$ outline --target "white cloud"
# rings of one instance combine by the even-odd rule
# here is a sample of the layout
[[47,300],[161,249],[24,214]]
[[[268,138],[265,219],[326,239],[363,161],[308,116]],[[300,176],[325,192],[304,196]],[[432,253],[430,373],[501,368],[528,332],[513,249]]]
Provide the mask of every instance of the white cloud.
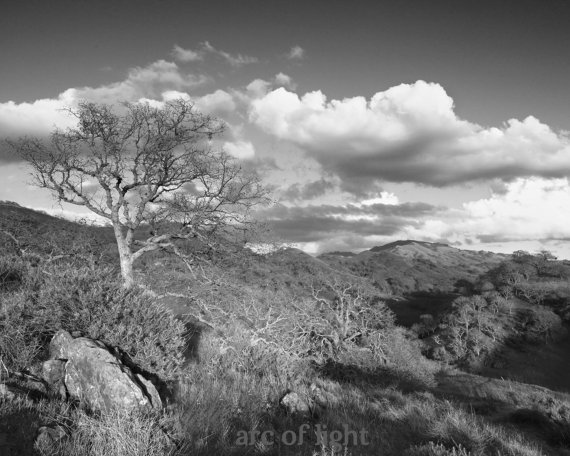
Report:
[[522,178],[506,184],[506,193],[493,194],[488,198],[470,202],[464,204],[463,220],[456,225],[455,231],[468,233],[472,236],[484,239],[505,240],[552,239],[570,239],[570,185],[568,178],[556,179],[533,178]]
[[[159,60],[144,67],[135,67],[129,71],[125,80],[93,88],[89,87],[72,88],[68,89],[55,98],[49,99],[42,99],[31,102],[16,103],[11,101],[0,103],[0,136],[18,136],[24,134],[45,135],[52,131],[54,127],[64,128],[74,125],[76,120],[65,111],[66,108],[73,107],[80,101],[89,101],[112,104],[122,101],[129,101],[133,102],[143,100],[156,104],[168,99],[179,96],[185,97],[189,96],[181,90],[193,88],[204,83],[209,79],[205,76],[183,73],[175,63]],[[210,104],[217,108],[230,109],[229,93],[223,100],[225,92],[218,91],[211,95],[209,99],[207,94],[202,102],[205,107]]]
[[172,51],[172,56],[177,60],[183,62],[190,62],[199,61],[203,60],[203,55],[199,51],[195,51],[190,49],[185,49],[177,45],[175,45]]
[[201,96],[193,98],[186,92],[182,92],[175,90],[168,90],[161,93],[160,99],[142,98],[136,101],[148,103],[152,106],[160,108],[164,106],[165,102],[177,99],[182,99],[194,102],[195,108],[200,112],[217,116],[233,112],[236,108],[232,95],[223,90],[219,89],[214,92]]
[[555,132],[531,115],[524,120],[510,119],[502,127],[485,128],[456,117],[453,100],[439,84],[418,81],[413,84],[403,84],[378,93],[368,100],[362,96],[329,101],[321,91],[314,91],[301,96],[284,88],[279,88],[261,95],[251,103],[250,120],[269,134],[298,145],[321,164],[325,171],[336,173],[348,183],[360,182],[361,187],[377,180],[420,183],[438,186],[496,178],[508,180],[521,176],[541,175],[548,177],[561,177],[570,173],[570,141],[564,134]]
[[288,75],[281,72],[277,74],[276,74],[274,78],[275,85],[280,86],[282,86],[288,88],[292,90],[295,90],[296,86],[292,79],[289,75]]
[[245,87],[249,95],[255,98],[260,98],[266,95],[271,85],[272,84],[268,81],[259,78],[254,80]]
[[136,67],[130,70],[125,80],[95,88],[87,87],[72,89],[68,89],[69,96],[74,99],[108,103],[112,104],[118,101],[136,101],[142,98],[149,98],[158,99],[165,90],[180,90],[194,88],[207,82],[209,78],[203,75],[195,75],[191,73],[185,73],[180,70],[176,63],[159,60],[144,67]]
[[255,155],[255,149],[252,143],[248,141],[236,141],[234,142],[225,142],[224,147],[225,151],[234,157],[241,159],[252,159]]
[[291,48],[287,56],[289,59],[294,60],[299,60],[304,58],[305,54],[305,50],[300,46],[296,45]]
[[166,90],[168,91],[164,91],[161,95],[163,100],[165,101],[169,101],[179,99],[183,99],[189,101],[192,99],[188,93],[175,90]]
[[259,78],[252,80],[245,88],[245,90],[234,90],[233,92],[236,97],[243,102],[246,106],[250,106],[253,101],[264,98],[270,90],[273,90],[280,87],[284,87],[291,90],[295,89],[296,85],[291,77],[285,73],[279,72],[271,80],[267,80]]
[[399,201],[398,197],[393,193],[383,191],[376,197],[363,200],[353,204],[357,207],[370,206],[377,204],[388,205],[398,205]]
[[29,103],[25,102],[21,103],[17,103],[10,101],[4,103],[0,103],[0,137],[18,136],[26,134],[32,134],[47,135],[56,127],[63,128],[70,127],[75,123],[76,119],[63,110],[69,106],[71,100],[67,99],[63,94],[56,99],[42,99]]
[[214,92],[203,96],[196,99],[196,107],[199,111],[210,114],[219,115],[226,113],[233,112],[236,108],[232,95],[225,91],[219,89]]
[[520,178],[505,184],[505,188],[499,193],[493,192],[490,197],[464,203],[461,209],[439,212],[437,219],[429,215],[423,219],[419,225],[402,227],[406,237],[428,240],[446,239],[451,242],[456,242],[464,246],[475,245],[485,248],[485,243],[494,246],[498,243],[509,243],[530,241],[535,242],[570,239],[570,184],[567,178],[557,179],[532,178]]

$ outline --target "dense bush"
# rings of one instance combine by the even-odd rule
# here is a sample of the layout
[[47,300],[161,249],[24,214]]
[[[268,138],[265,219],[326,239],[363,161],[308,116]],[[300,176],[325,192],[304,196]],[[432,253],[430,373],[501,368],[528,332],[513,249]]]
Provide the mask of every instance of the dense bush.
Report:
[[292,316],[295,321],[295,331],[303,343],[310,348],[309,355],[320,359],[334,357],[337,353],[355,345],[364,346],[377,334],[394,327],[394,314],[375,294],[374,290],[364,287],[358,283],[350,280],[338,278],[324,281],[317,289],[313,288],[313,295],[311,299],[297,306],[297,311]]
[[508,303],[498,292],[492,291],[483,296],[479,295],[458,298],[453,302],[451,312],[444,317],[439,327],[439,330],[433,339],[437,346],[432,349],[432,356],[438,360],[448,362],[456,362],[466,364],[479,364],[483,362],[505,335],[504,325],[508,323],[509,308]]
[[[22,362],[29,363],[38,347],[45,346],[58,330],[77,331],[86,336],[98,339],[111,346],[118,347],[143,369],[163,377],[174,376],[182,363],[182,353],[184,349],[184,326],[161,306],[153,302],[149,296],[139,290],[125,291],[112,269],[81,266],[76,267],[53,264],[44,264],[40,266],[41,272],[27,277],[20,291],[4,297],[4,312],[0,324],[3,356],[9,360],[14,368],[22,368]],[[20,352],[30,352],[29,356],[23,357]]]
[[537,306],[522,313],[522,317],[521,326],[524,331],[524,336],[528,341],[535,342],[545,342],[558,336],[565,333],[562,324],[562,319],[552,311],[544,306]]

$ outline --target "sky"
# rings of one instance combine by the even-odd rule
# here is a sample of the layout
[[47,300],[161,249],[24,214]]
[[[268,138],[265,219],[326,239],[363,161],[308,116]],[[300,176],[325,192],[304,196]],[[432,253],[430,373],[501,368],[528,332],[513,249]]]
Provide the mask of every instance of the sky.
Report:
[[[270,222],[278,239],[314,254],[330,251],[359,251],[400,239],[445,242],[459,248],[505,252],[546,249],[570,259],[570,60],[568,56],[570,1],[506,0],[499,1],[471,0],[304,1],[258,0],[192,2],[171,0],[23,1],[4,4],[0,21],[0,139],[29,135],[45,137],[54,129],[72,126],[72,119],[62,110],[84,100],[111,104],[123,101],[159,103],[180,97],[192,100],[198,110],[221,117],[229,126],[220,144],[232,155],[261,174],[277,203],[259,212],[259,217]],[[48,192],[30,186],[29,171],[2,141],[0,145],[0,199],[68,217],[87,214],[74,206],[58,205]]]

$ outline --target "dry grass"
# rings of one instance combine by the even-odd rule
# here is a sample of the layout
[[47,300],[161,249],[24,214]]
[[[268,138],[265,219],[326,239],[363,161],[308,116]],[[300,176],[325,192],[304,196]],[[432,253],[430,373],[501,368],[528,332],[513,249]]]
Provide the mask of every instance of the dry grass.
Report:
[[50,455],[73,456],[162,456],[173,455],[177,450],[175,443],[169,435],[163,430],[167,421],[164,417],[134,413],[128,413],[116,411],[97,416],[91,416],[83,412],[77,412],[75,427],[70,439],[66,440],[52,448]]

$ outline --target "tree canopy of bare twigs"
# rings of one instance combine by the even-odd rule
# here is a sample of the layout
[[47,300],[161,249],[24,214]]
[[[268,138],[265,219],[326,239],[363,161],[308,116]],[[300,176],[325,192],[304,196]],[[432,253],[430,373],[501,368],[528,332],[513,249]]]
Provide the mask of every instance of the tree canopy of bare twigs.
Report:
[[[68,112],[77,118],[77,126],[66,130],[55,129],[47,142],[35,137],[24,137],[9,143],[31,167],[35,185],[52,191],[58,201],[85,207],[112,225],[118,246],[122,274],[126,288],[134,285],[133,262],[146,252],[159,249],[180,253],[175,240],[192,239],[213,247],[215,240],[232,233],[245,233],[254,225],[250,210],[256,205],[267,201],[267,194],[256,175],[244,171],[237,160],[211,144],[225,129],[222,121],[196,111],[192,103],[180,98],[157,107],[142,103],[126,103],[116,106],[84,102]],[[150,235],[141,240],[139,234],[143,226]]]

